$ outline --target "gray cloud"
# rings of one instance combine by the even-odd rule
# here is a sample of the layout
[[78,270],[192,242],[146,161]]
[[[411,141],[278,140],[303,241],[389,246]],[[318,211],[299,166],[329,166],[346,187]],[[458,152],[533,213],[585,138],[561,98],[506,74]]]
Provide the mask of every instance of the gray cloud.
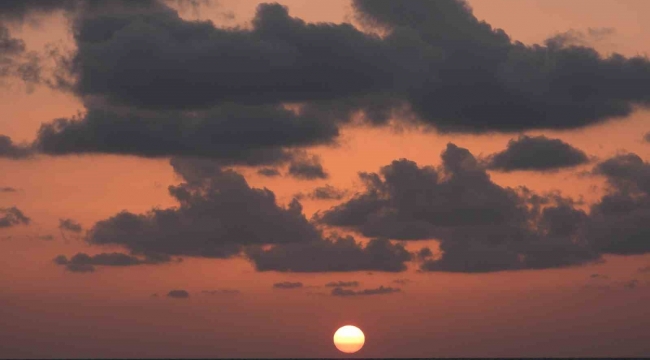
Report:
[[289,165],[288,174],[289,175],[298,179],[309,180],[322,179],[326,179],[330,176],[325,172],[321,163],[320,162],[320,158],[314,155],[314,156],[293,159]]
[[181,299],[189,298],[190,296],[190,294],[185,290],[172,290],[168,292],[167,297]]
[[325,283],[325,287],[355,287],[359,286],[359,282],[357,281],[346,281],[348,282],[343,281],[340,281],[336,282],[330,282],[326,284]]
[[83,229],[82,225],[74,220],[69,218],[67,219],[59,219],[59,229],[62,230],[69,231],[75,233],[81,233]]
[[393,244],[385,239],[373,239],[364,247],[351,237],[292,244],[280,245],[265,250],[258,247],[247,249],[247,256],[253,263],[258,271],[303,272],[342,272],[372,270],[391,272],[398,272],[406,269],[405,262],[411,260],[411,254],[400,244]]
[[266,167],[267,168],[262,168],[257,171],[257,174],[268,177],[276,177],[281,175],[279,171],[278,170],[274,168],[270,168]]
[[442,154],[442,165],[438,168],[428,166],[419,167],[413,162],[403,159],[381,168],[380,173],[361,173],[360,178],[365,182],[366,190],[348,201],[315,216],[316,220],[328,225],[349,228],[369,237],[384,237],[403,240],[438,239],[443,256],[434,259],[430,250],[424,248],[417,257],[422,262],[421,269],[429,271],[482,272],[577,265],[598,260],[600,255],[587,245],[575,241],[576,232],[587,216],[583,211],[575,208],[573,202],[556,194],[540,196],[524,188],[516,189],[501,187],[490,180],[489,176],[468,150],[449,144]]
[[259,244],[306,243],[320,239],[320,232],[304,218],[300,203],[294,200],[286,208],[278,206],[274,195],[270,190],[251,188],[242,175],[230,170],[223,170],[214,162],[206,160],[174,158],[171,162],[174,169],[186,181],[179,185],[169,187],[170,194],[179,202],[180,206],[166,209],[153,209],[143,214],[136,214],[124,211],[110,218],[98,222],[90,229],[87,240],[90,244],[105,244],[122,245],[135,254],[153,255],[158,254],[225,258],[237,255],[243,246]]
[[327,185],[315,188],[307,194],[300,193],[293,195],[298,199],[308,198],[312,200],[341,200],[347,193],[347,191],[343,189],[339,189],[331,185],[327,184]]
[[273,288],[280,289],[292,289],[301,288],[303,287],[303,283],[299,282],[279,282],[281,283],[277,283],[273,284]]
[[18,225],[30,225],[31,219],[24,215],[24,213],[14,206],[9,208],[0,208],[0,228],[6,228]]
[[[650,99],[650,63],[643,57],[626,58],[618,53],[605,58],[588,46],[575,46],[576,35],[550,38],[545,44],[528,46],[510,39],[505,32],[477,19],[465,2],[452,0],[407,2],[354,0],[356,15],[366,26],[387,30],[383,38],[363,32],[348,24],[308,23],[289,15],[288,9],[277,4],[260,4],[250,28],[217,28],[212,22],[186,21],[163,2],[85,2],[75,11],[73,35],[78,49],[63,67],[74,80],[68,87],[85,101],[87,112],[79,117],[57,120],[43,125],[36,141],[39,150],[49,154],[96,153],[131,154],[141,156],[204,156],[230,163],[253,165],[270,164],[290,159],[286,149],[331,142],[338,135],[338,127],[360,113],[371,124],[385,125],[391,117],[433,126],[442,132],[519,131],[529,129],[572,129],[631,114],[636,105],[646,106]],[[288,111],[278,104],[298,104],[299,111]],[[599,37],[603,30],[590,30],[588,36]]]
[[78,253],[69,259],[65,255],[60,255],[55,258],[54,261],[57,265],[65,266],[66,270],[73,272],[94,272],[96,266],[130,266],[146,264],[157,264],[171,261],[171,258],[167,257],[152,257],[141,259],[137,257],[121,253],[102,253],[91,256],[85,253]]
[[380,286],[379,288],[370,289],[366,289],[358,291],[356,291],[339,287],[332,289],[331,294],[333,296],[345,297],[352,296],[357,296],[380,295],[389,294],[402,291],[398,288]]
[[524,135],[515,140],[510,140],[505,150],[491,155],[486,159],[488,168],[501,171],[512,171],[521,170],[544,171],[555,170],[580,165],[588,162],[589,160],[586,154],[582,151],[558,139],[550,139],[544,136],[530,137]]
[[28,145],[22,145],[13,143],[10,137],[0,135],[0,158],[19,159],[23,159],[28,158],[33,155],[32,148]]
[[41,126],[34,146],[46,154],[60,155],[80,153],[108,153],[131,154],[147,157],[186,156],[207,157],[218,160],[224,165],[231,164],[260,165],[287,161],[294,156],[284,148],[291,147],[301,147],[331,142],[338,134],[338,130],[334,125],[298,115],[278,105],[249,106],[230,104],[202,111],[188,112],[177,111],[147,112],[130,109],[123,110],[101,107],[90,107],[85,114],[69,119],[59,119]]

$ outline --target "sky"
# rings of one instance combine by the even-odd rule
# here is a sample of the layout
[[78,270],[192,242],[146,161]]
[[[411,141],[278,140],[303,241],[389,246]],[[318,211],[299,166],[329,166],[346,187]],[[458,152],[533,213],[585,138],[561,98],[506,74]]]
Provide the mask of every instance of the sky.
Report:
[[[1,358],[202,357],[449,357],[650,356],[648,301],[650,297],[650,69],[650,3],[643,0],[427,0],[235,1],[3,0],[0,4],[0,316]],[[367,342],[357,354],[341,354],[332,343],[334,331],[345,324],[362,328]]]

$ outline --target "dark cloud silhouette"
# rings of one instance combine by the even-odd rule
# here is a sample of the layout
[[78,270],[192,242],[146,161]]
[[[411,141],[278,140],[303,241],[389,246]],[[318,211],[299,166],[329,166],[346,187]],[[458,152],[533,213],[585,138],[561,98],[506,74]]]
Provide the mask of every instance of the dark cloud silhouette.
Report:
[[524,135],[515,140],[510,140],[505,150],[501,152],[490,155],[486,160],[488,168],[501,171],[512,171],[521,170],[544,171],[555,170],[580,165],[588,162],[589,160],[586,154],[582,151],[558,139],[550,139],[544,136],[530,137]]
[[419,81],[412,81],[405,96],[423,121],[431,123],[443,132],[452,131],[480,132],[489,131],[516,131],[535,128],[546,129],[550,128],[561,129],[575,128],[613,118],[630,115],[636,104],[647,105],[650,93],[647,83],[650,73],[650,62],[644,57],[627,58],[616,53],[604,58],[592,48],[585,46],[575,46],[569,41],[551,38],[543,45],[528,46],[510,39],[505,32],[477,19],[465,1],[428,1],[354,0],[353,4],[358,18],[367,26],[388,31],[387,41],[393,37],[410,35],[421,43],[420,47],[435,50],[441,53],[441,58],[425,71],[419,69]]
[[190,296],[190,294],[185,290],[172,290],[168,292],[167,297],[181,299],[189,298]]
[[325,287],[341,287],[339,288],[346,287],[355,287],[359,286],[359,282],[357,281],[349,281],[347,282],[343,281],[339,281],[337,282],[330,282],[326,284],[325,283]]
[[330,176],[325,172],[318,156],[314,156],[294,159],[289,165],[288,174],[289,175],[296,178],[305,180],[326,179]]
[[380,286],[379,288],[370,289],[366,289],[358,291],[356,291],[339,287],[332,289],[331,294],[333,296],[345,297],[352,296],[383,295],[402,291],[398,288]]
[[55,11],[64,10],[73,10],[76,6],[78,2],[77,0],[3,0],[0,4],[0,20],[20,21],[24,21],[27,16],[32,15],[47,14]]
[[582,264],[598,260],[600,255],[587,245],[575,241],[575,233],[587,216],[583,211],[575,208],[573,202],[556,194],[537,195],[524,188],[515,189],[502,187],[492,182],[489,176],[468,150],[449,144],[442,154],[442,165],[437,169],[429,166],[418,167],[416,163],[403,159],[381,168],[380,173],[361,173],[360,178],[365,182],[366,190],[348,201],[315,216],[316,220],[328,225],[349,228],[369,237],[384,237],[403,240],[436,239],[440,241],[441,257],[434,259],[426,248],[418,255],[423,271],[481,272],[535,268],[547,268]]
[[615,156],[602,162],[595,166],[593,173],[597,175],[605,176],[608,186],[607,192],[598,203],[592,205],[585,236],[602,252],[622,255],[641,254],[650,252],[650,201],[650,164],[644,161],[637,154],[627,153]]
[[257,174],[268,177],[276,177],[281,175],[279,171],[277,169],[273,168],[262,168],[257,171]]
[[273,284],[273,288],[280,289],[292,289],[301,288],[303,287],[303,283],[299,282],[279,282],[281,283],[277,283]]
[[338,129],[332,124],[301,116],[278,105],[249,106],[231,104],[196,112],[167,111],[161,112],[145,112],[132,109],[120,110],[112,108],[90,107],[85,114],[68,119],[60,119],[41,125],[35,145],[42,152],[55,155],[82,153],[107,153],[130,154],[148,157],[184,156],[208,157],[226,164],[262,165],[288,161],[293,155],[284,148],[307,146],[331,142],[338,134]]
[[159,254],[225,258],[238,254],[243,246],[260,244],[307,243],[321,239],[320,232],[302,215],[302,207],[296,199],[285,208],[278,205],[271,190],[251,188],[242,175],[230,170],[221,169],[216,163],[209,160],[173,158],[171,163],[175,171],[186,181],[178,185],[169,187],[169,192],[179,203],[179,207],[164,209],[154,209],[142,215],[124,211],[114,216],[96,223],[89,231],[87,241],[92,244],[105,244],[122,245],[135,254],[155,255]]
[[385,239],[372,239],[365,247],[358,243],[351,237],[330,239],[310,242],[278,245],[266,250],[258,247],[247,249],[247,256],[253,263],[258,271],[303,272],[342,272],[372,270],[391,272],[398,272],[406,269],[405,262],[411,260],[411,254],[400,244],[393,244]]
[[5,193],[13,192],[17,192],[17,189],[16,189],[12,187],[0,187],[0,192]]
[[83,229],[82,225],[74,220],[69,218],[67,219],[60,219],[59,222],[59,229],[62,230],[69,231],[75,233],[81,233]]
[[339,189],[329,184],[324,186],[314,188],[313,190],[306,194],[300,193],[294,195],[297,199],[301,199],[306,198],[313,200],[341,200],[347,193],[347,191],[343,189]]
[[31,219],[24,215],[24,213],[14,206],[9,208],[0,208],[0,228],[6,228],[18,225],[30,225]]
[[137,257],[121,253],[102,253],[91,256],[85,253],[78,253],[69,259],[65,255],[60,255],[55,258],[54,262],[59,265],[65,266],[66,270],[73,272],[95,272],[95,266],[130,266],[146,264],[157,264],[171,261],[171,258],[162,256],[156,257],[152,257],[141,259]]
[[10,137],[0,135],[0,158],[19,159],[23,159],[31,157],[33,154],[32,148],[28,145],[22,145],[13,143]]
[[591,275],[590,274],[590,278],[595,279],[609,279],[609,277],[605,275],[596,273],[595,273]]

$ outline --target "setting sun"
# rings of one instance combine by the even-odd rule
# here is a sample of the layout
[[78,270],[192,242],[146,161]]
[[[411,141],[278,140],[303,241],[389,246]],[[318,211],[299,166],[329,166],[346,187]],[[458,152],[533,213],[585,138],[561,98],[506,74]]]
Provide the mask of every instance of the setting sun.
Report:
[[363,332],[359,328],[350,325],[346,325],[338,329],[335,333],[333,339],[335,345],[337,349],[345,353],[354,353],[360,350],[363,346],[365,342],[365,337]]

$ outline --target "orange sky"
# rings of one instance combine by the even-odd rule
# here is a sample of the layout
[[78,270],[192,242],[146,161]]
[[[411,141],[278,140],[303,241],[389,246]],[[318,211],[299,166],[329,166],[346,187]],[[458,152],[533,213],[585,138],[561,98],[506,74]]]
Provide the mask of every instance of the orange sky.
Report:
[[[0,230],[0,316],[5,324],[0,331],[0,357],[245,357],[249,356],[294,357],[339,357],[330,337],[340,325],[355,324],[366,333],[366,346],[356,356],[650,356],[648,333],[650,289],[650,273],[637,273],[638,268],[650,265],[650,256],[607,256],[605,263],[574,268],[476,274],[418,273],[413,266],[405,273],[358,272],[314,274],[258,272],[243,259],[219,260],[186,258],[182,263],[119,268],[103,267],[91,274],[68,273],[52,262],[55,255],[120,250],[90,246],[70,234],[65,241],[57,228],[59,218],[73,218],[86,228],[124,209],[137,213],[176,205],[166,187],[180,182],[166,159],[95,155],[52,157],[43,155],[28,161],[0,159],[0,187],[11,186],[20,191],[0,194],[0,207],[17,206],[33,219],[31,226]],[[338,147],[321,146],[310,150],[321,157],[323,166],[332,175],[328,180],[304,181],[281,177],[271,179],[258,176],[253,169],[239,168],[252,186],[270,188],[281,204],[287,204],[296,193],[327,184],[354,191],[362,191],[357,172],[374,172],[397,158],[407,158],[421,165],[439,165],[441,152],[450,141],[479,155],[501,151],[516,134],[444,135],[407,130],[397,133],[385,128],[344,128]],[[513,38],[532,45],[567,29],[614,28],[615,32],[593,46],[603,53],[615,51],[629,56],[650,51],[650,2],[626,0],[471,0],[476,17],[504,30]],[[18,141],[32,141],[41,123],[75,114],[84,108],[75,97],[40,86],[28,93],[19,82],[0,88],[0,132]],[[526,134],[559,138],[601,160],[626,149],[650,160],[650,146],[641,140],[649,129],[650,113],[641,111],[626,119],[574,131],[533,131]],[[594,164],[552,173],[490,173],[493,180],[501,186],[525,186],[537,191],[560,190],[563,194],[592,203],[602,195],[604,180],[578,176]],[[341,22],[351,18],[348,1],[283,0],[292,15],[308,21]],[[25,25],[17,32],[32,50],[52,41],[73,46],[62,17],[44,19],[37,27]],[[339,299],[326,295],[325,282],[358,280],[364,287],[395,286],[394,279],[411,279],[397,294]],[[246,23],[252,16],[257,0],[221,0],[218,7],[202,10],[198,17],[229,26]],[[340,202],[302,200],[307,217]],[[314,288],[276,290],[271,284],[283,281],[299,281]],[[169,299],[164,296],[170,289],[186,289],[192,296],[188,299]],[[236,288],[241,294],[203,295],[202,290]],[[627,289],[623,284],[633,279],[640,281],[636,289]],[[408,249],[419,249],[427,242],[410,242]],[[590,279],[593,273],[606,274],[610,279]],[[235,13],[234,21],[222,17],[227,10]],[[54,235],[53,241],[40,240],[43,235]],[[182,13],[190,19],[197,14]]]

